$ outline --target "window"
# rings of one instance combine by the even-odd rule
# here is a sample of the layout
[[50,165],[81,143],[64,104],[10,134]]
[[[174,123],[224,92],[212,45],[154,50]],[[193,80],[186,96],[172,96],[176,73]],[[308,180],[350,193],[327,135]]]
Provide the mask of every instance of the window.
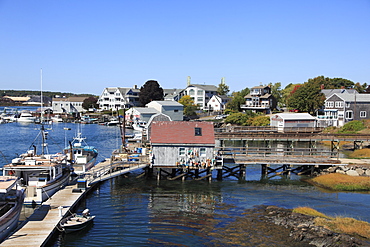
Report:
[[198,90],[197,93],[197,95],[203,95],[203,90]]
[[194,95],[195,93],[194,89],[190,89],[189,91],[189,95]]
[[206,156],[206,148],[200,148],[200,153],[199,151],[200,156],[204,156],[202,157]]
[[202,128],[197,128],[196,126],[195,131],[195,136],[202,136]]
[[179,150],[179,156],[185,156],[185,148],[184,147],[180,147]]
[[366,111],[360,111],[360,117],[362,118],[366,118]]
[[178,112],[180,110],[176,109],[175,108],[174,112]]
[[326,107],[329,108],[333,108],[334,106],[334,102],[332,101],[327,101],[326,103]]
[[343,101],[336,101],[335,104],[335,108],[343,108]]
[[203,98],[201,97],[197,97],[197,101],[203,101]]
[[350,107],[350,103],[348,101],[346,104],[346,108],[349,108]]
[[346,119],[352,119],[353,117],[353,112],[351,111],[346,111]]

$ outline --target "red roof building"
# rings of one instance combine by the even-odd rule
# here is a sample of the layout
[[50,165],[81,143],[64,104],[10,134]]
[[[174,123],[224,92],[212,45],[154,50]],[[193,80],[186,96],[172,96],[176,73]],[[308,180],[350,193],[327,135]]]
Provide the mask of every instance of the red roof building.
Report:
[[151,144],[153,161],[152,162],[152,166],[175,166],[180,164],[185,165],[203,164],[214,158],[214,154],[215,140],[213,123],[203,122],[173,121],[156,121],[151,124],[149,128],[149,139]]

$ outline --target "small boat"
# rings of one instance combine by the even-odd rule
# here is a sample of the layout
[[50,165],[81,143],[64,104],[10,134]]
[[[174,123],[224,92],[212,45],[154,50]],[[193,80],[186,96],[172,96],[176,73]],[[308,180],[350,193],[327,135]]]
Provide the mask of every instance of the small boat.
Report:
[[80,175],[84,173],[94,166],[95,163],[98,155],[98,150],[93,146],[89,146],[85,141],[86,138],[81,136],[83,135],[79,129],[76,136],[70,144],[70,147],[66,147],[63,152],[68,156],[68,160],[69,160],[72,166],[75,173]]
[[16,228],[18,224],[19,218],[21,212],[25,194],[23,189],[18,184],[18,178],[13,176],[0,176],[0,243]]
[[146,129],[146,125],[148,124],[144,121],[135,121],[132,125],[133,129],[139,131],[145,131]]
[[60,221],[58,229],[67,233],[78,231],[84,229],[88,224],[92,223],[95,217],[96,216],[90,216],[89,209],[85,209],[82,213],[82,215],[80,215],[74,214],[70,216],[65,218]]
[[[30,145],[30,149],[25,153],[20,155],[18,158],[14,158],[11,163],[3,166],[3,175],[14,176],[20,178],[21,185],[27,189],[26,195],[24,203],[29,205],[40,204],[48,199],[56,192],[66,185],[69,181],[70,171],[67,161],[67,155],[62,153],[50,154],[47,153],[48,147],[46,141],[48,133],[45,129],[43,124],[41,124],[41,130],[34,143]],[[36,141],[41,138],[41,153],[37,155]]]
[[27,111],[25,110],[21,112],[18,119],[16,120],[20,123],[34,123],[36,119],[36,117],[32,115],[30,111]]

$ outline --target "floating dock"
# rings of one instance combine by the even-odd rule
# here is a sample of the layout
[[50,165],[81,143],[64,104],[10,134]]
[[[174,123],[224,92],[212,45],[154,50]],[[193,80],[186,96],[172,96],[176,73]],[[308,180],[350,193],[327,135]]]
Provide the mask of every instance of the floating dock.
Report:
[[67,186],[57,192],[49,199],[37,208],[33,214],[19,226],[15,232],[0,244],[2,246],[30,247],[41,246],[46,246],[56,231],[60,221],[65,217],[73,213],[80,200],[85,197],[88,192],[96,185],[101,182],[135,170],[146,168],[147,164],[140,164],[121,162],[111,163],[111,159],[107,159],[91,169],[82,180],[85,181],[82,185],[78,183]]
[[[70,185],[60,190],[44,203],[23,223],[22,223],[20,228],[3,242],[0,246],[20,246],[24,247],[33,246],[45,246],[55,231],[57,230],[56,227],[61,219],[71,213],[69,210],[76,206],[80,200],[85,194],[83,191],[77,193],[72,191],[77,190],[77,184],[73,185]],[[60,210],[62,210],[62,217],[60,215]]]

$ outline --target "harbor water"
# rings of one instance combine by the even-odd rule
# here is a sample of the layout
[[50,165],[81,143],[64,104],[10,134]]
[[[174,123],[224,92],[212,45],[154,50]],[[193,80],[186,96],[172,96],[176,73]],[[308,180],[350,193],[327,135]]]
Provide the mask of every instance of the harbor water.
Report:
[[[126,177],[119,177],[102,183],[94,191],[89,194],[78,210],[89,208],[91,213],[96,216],[93,224],[82,231],[67,235],[61,234],[53,241],[53,246],[223,246],[303,246],[287,240],[285,234],[274,231],[273,227],[265,229],[255,222],[248,221],[249,216],[244,214],[246,209],[250,209],[257,205],[275,205],[280,207],[291,208],[302,206],[307,206],[331,216],[346,216],[370,222],[369,193],[334,193],[321,190],[301,181],[298,176],[290,179],[279,177],[269,180],[261,180],[260,167],[254,166],[247,169],[247,178],[244,182],[231,178],[220,181],[214,180],[210,183],[203,181],[164,181],[148,180],[144,178],[136,178],[137,173]],[[38,132],[39,125],[33,124],[6,123],[0,125],[1,142],[0,147],[0,163],[1,167],[28,149]],[[82,126],[82,133],[88,144],[97,147],[99,151],[98,161],[109,158],[112,151],[120,146],[119,127],[90,124]],[[51,126],[48,140],[50,152],[60,152],[77,132],[77,124],[67,123],[58,123]],[[245,221],[245,227],[242,231],[234,225]]]

